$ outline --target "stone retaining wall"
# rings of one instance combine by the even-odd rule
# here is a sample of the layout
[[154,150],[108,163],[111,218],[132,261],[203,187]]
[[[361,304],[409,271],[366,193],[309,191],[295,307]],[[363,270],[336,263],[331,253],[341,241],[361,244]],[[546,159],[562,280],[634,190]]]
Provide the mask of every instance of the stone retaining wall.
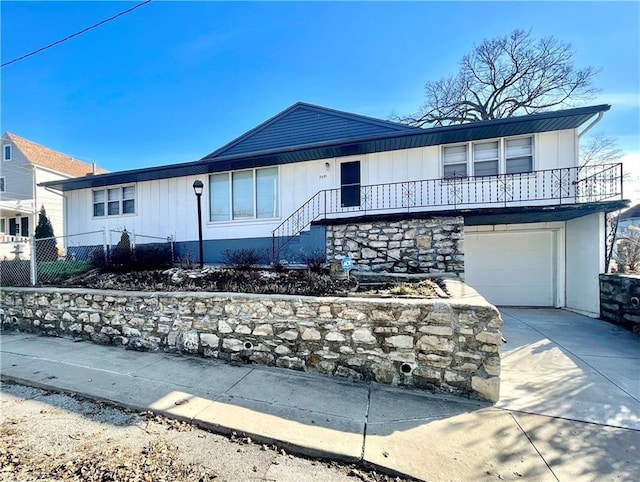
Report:
[[423,272],[438,273],[454,273],[460,275],[464,274],[464,257],[463,253],[464,221],[463,217],[435,217],[427,219],[417,219],[397,221],[382,221],[342,225],[328,225],[326,229],[326,238],[327,256],[329,260],[342,258],[348,256],[354,261],[356,268],[362,271],[383,271],[400,273],[418,269]]
[[102,344],[124,345],[131,349],[148,350],[160,349],[247,363],[256,363],[397,385],[403,385],[497,401],[499,390],[501,331],[502,321],[498,310],[478,296],[444,300],[411,299],[326,298],[218,293],[157,293],[39,288],[9,288],[2,291],[0,313],[3,328],[85,339]]
[[640,276],[616,274],[600,274],[600,318],[621,326],[633,332],[640,333]]

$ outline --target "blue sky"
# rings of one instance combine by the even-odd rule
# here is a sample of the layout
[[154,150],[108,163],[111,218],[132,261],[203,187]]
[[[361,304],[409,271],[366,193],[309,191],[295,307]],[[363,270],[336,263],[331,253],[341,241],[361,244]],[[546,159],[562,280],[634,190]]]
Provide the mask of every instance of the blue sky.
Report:
[[[2,130],[11,132],[113,171],[196,160],[299,100],[375,117],[388,118],[391,113],[412,113],[423,101],[423,84],[455,72],[459,59],[482,39],[505,34],[516,28],[530,29],[535,37],[554,36],[574,45],[576,66],[592,66],[602,69],[595,82],[603,92],[589,104],[610,103],[613,107],[593,132],[617,137],[629,164],[640,165],[640,5],[635,2],[352,2],[252,2],[244,3],[155,1],[114,21],[32,57],[2,69]],[[79,30],[136,4],[132,2],[1,2],[3,63]]]

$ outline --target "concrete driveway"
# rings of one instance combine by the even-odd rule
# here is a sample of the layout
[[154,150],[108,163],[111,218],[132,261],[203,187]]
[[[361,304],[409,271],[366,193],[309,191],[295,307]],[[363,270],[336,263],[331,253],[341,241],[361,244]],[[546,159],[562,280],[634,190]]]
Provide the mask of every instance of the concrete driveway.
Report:
[[500,401],[496,406],[504,409],[610,426],[640,430],[640,336],[608,323],[559,309],[501,308],[504,324],[503,333],[508,342],[503,346],[501,394]]

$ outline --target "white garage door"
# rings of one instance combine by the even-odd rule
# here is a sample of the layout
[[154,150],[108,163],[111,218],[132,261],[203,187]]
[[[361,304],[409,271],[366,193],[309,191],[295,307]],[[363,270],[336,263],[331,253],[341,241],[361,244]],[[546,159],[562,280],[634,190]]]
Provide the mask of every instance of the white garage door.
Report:
[[530,231],[522,232],[465,233],[465,282],[475,289],[491,303],[506,306],[554,306],[555,285],[554,240],[555,235],[553,231]]

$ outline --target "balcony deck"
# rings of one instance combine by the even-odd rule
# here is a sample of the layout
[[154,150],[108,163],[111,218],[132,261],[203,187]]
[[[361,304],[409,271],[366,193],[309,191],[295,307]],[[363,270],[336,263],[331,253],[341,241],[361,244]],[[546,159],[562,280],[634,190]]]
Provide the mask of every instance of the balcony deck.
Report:
[[556,169],[481,177],[456,177],[443,179],[414,180],[391,183],[355,186],[320,191],[286,219],[273,232],[273,250],[276,255],[287,242],[314,223],[333,223],[349,219],[375,216],[415,216],[426,213],[451,214],[475,214],[492,212],[493,216],[515,212],[539,212],[556,207],[567,207],[559,211],[576,214],[575,207],[589,208],[604,203],[611,206],[607,210],[612,211],[623,207],[622,164],[610,164]]

